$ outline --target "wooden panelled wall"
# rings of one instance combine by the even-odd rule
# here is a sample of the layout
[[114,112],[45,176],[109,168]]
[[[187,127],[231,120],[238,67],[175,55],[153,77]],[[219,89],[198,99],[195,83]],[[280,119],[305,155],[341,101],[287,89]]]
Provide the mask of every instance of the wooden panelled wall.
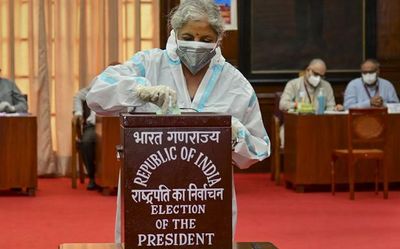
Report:
[[[377,29],[377,58],[381,64],[381,76],[391,81],[400,94],[400,14],[400,1],[377,0],[377,21],[376,25]],[[279,83],[258,83],[253,85],[256,92],[259,97],[259,101],[263,116],[263,119],[268,132],[271,134],[270,128],[271,126],[272,114],[274,107],[274,93],[278,91],[283,91],[285,84]],[[236,66],[239,64],[239,42],[240,30],[235,31],[227,31],[222,44],[222,49],[224,57],[232,64]],[[175,5],[179,4],[179,0],[161,0],[161,26],[160,44],[165,44],[169,31],[167,24],[166,16]],[[342,101],[342,94],[348,82],[336,82],[333,86],[338,103]],[[249,171],[269,171],[270,164],[270,160],[268,159],[254,167]]]

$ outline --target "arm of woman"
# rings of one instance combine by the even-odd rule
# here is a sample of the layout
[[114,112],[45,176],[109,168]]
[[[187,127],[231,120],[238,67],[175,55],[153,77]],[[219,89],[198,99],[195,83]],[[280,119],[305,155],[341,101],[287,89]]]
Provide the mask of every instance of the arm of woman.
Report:
[[255,92],[250,101],[246,112],[242,120],[232,117],[232,126],[236,127],[237,133],[238,143],[235,147],[232,153],[232,158],[235,165],[240,168],[243,169],[250,167],[253,164],[266,158],[270,155],[270,141],[267,133],[264,127],[258,102]]
[[139,85],[144,86],[150,86],[151,84],[146,77],[146,68],[149,66],[147,62],[151,53],[139,52],[131,59],[124,63],[125,64],[111,66],[107,67],[101,74],[95,77],[92,83],[92,87],[87,96],[87,103],[90,108],[97,113],[102,114],[108,114],[117,113],[125,109],[126,107],[133,106],[133,107],[143,105],[145,102],[136,95],[136,90]]

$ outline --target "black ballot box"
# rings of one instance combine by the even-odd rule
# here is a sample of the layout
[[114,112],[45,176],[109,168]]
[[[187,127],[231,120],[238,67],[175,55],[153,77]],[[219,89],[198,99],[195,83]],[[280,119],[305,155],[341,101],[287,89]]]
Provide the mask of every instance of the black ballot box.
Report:
[[122,189],[122,223],[123,239],[126,249],[147,248],[157,248],[228,249],[232,248],[232,214],[231,115],[208,113],[185,113],[181,115],[158,115],[147,113],[121,114],[120,118],[121,126],[121,139],[123,147]]

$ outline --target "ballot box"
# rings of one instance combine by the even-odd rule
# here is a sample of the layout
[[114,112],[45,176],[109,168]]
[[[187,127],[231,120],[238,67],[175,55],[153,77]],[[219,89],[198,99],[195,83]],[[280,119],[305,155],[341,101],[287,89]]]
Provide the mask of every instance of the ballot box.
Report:
[[232,248],[232,182],[231,149],[231,116],[222,114],[202,113],[187,113],[180,115],[157,115],[145,114],[121,114],[121,139],[123,148],[122,171],[122,183],[123,189],[122,204],[122,231],[126,249],[145,248],[158,248],[227,249]]

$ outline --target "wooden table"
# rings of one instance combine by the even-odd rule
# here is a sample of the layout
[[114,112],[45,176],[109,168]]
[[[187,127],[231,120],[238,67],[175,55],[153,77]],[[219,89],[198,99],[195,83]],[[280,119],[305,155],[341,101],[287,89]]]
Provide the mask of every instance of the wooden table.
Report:
[[116,159],[116,145],[120,145],[120,124],[119,117],[96,117],[96,137],[97,141],[96,146],[96,183],[102,187],[104,194],[108,194],[116,189],[118,185],[118,178],[120,166],[120,162]]
[[[285,113],[284,119],[285,123],[284,174],[287,185],[291,185],[298,191],[303,191],[305,185],[322,184],[330,184],[331,180],[331,176],[330,171],[331,167],[330,163],[332,150],[336,148],[345,148],[347,139],[346,129],[347,115],[343,114],[327,115],[301,115]],[[387,130],[389,134],[388,143],[388,148],[385,152],[385,160],[388,165],[389,182],[400,182],[400,114],[390,114]],[[374,182],[374,166],[373,162],[360,162],[364,165],[361,167],[356,167],[356,183],[370,183]],[[336,169],[336,183],[348,183],[347,169],[343,162],[338,162]]]
[[[88,243],[84,244],[76,243],[70,243],[66,244],[61,244],[58,249],[124,249],[124,245],[123,244],[103,243]],[[234,245],[233,249],[276,249],[278,248],[271,243],[267,242],[240,242],[235,244]]]
[[0,116],[0,189],[22,188],[26,190],[29,195],[34,195],[37,187],[37,125],[35,116],[25,115],[21,116]]

